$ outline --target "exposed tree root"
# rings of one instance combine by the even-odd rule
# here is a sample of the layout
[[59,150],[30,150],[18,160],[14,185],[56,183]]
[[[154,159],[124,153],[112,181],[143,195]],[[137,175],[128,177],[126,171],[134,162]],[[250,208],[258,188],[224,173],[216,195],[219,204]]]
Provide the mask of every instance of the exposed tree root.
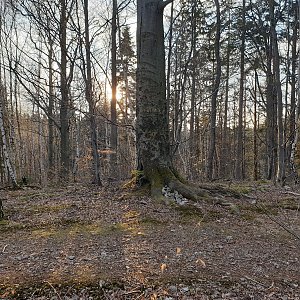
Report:
[[180,194],[185,198],[189,200],[196,201],[204,200],[208,201],[212,200],[213,202],[218,204],[223,205],[229,204],[218,197],[230,196],[231,197],[240,198],[241,194],[229,188],[219,185],[202,184],[200,185],[191,184],[181,177],[176,171],[169,167],[164,166],[160,166],[147,171],[145,169],[145,176],[150,183],[151,189],[151,196],[159,200],[163,198],[162,192],[162,188],[167,185],[172,191],[176,191]]

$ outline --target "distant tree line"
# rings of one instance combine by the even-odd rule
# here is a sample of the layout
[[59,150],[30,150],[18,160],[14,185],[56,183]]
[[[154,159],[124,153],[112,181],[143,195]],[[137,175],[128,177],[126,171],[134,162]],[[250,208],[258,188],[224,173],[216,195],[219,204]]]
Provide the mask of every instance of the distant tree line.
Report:
[[[136,132],[140,106],[136,102],[140,82],[136,70],[139,43],[134,42],[137,2],[129,0],[39,0],[9,0],[0,2],[0,124],[1,129],[0,166],[0,180],[3,186],[9,182],[16,186],[24,176],[31,182],[38,183],[80,181],[101,185],[103,181],[128,178],[133,171],[139,167],[139,143],[142,133]],[[162,134],[170,143],[169,154],[173,164],[179,172],[192,181],[215,180],[272,180],[281,185],[298,179],[299,152],[298,148],[300,101],[299,71],[300,67],[299,26],[300,4],[299,0],[276,1],[272,0],[209,1],[189,0],[173,0],[164,7],[164,36],[165,57],[156,57],[164,66],[166,78],[163,82],[166,102],[164,108],[153,102],[152,108],[147,108],[149,116],[157,110],[165,111],[168,127],[161,127],[160,119],[142,120],[158,128],[157,134]],[[162,81],[149,68],[148,81],[154,80],[149,94],[157,92],[155,84]],[[149,38],[149,51],[156,41]],[[147,0],[149,7],[160,2]]]

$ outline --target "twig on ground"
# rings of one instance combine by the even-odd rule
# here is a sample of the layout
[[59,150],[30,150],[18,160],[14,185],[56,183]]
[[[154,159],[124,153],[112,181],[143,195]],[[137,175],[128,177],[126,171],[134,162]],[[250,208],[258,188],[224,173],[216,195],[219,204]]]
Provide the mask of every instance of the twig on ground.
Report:
[[141,291],[137,288],[139,287],[135,288],[129,291],[124,292],[124,295],[129,295],[137,293],[138,293]]
[[60,300],[62,300],[61,296],[60,295],[55,288],[50,282],[46,281],[44,282],[50,285],[49,286],[53,289],[55,293],[58,297]]
[[285,191],[284,193],[283,191],[283,194],[287,194],[299,197],[300,195],[299,193],[297,193],[289,191]]
[[250,281],[251,281],[265,288],[267,287],[263,284],[264,283],[259,282],[256,280],[248,276],[243,276]]
[[3,253],[5,253],[5,251],[8,246],[8,244],[7,244],[3,247],[2,252]]
[[269,285],[271,286],[266,289],[269,290],[273,288],[275,286],[274,281],[273,281],[271,285]]
[[300,241],[300,236],[290,229],[284,224],[282,223],[271,215],[268,211],[263,205],[255,204],[254,204],[257,208],[262,209],[268,218],[272,220],[272,221],[278,225],[297,239]]
[[145,293],[146,292],[142,292],[141,294],[137,296],[136,300],[140,299],[144,299]]

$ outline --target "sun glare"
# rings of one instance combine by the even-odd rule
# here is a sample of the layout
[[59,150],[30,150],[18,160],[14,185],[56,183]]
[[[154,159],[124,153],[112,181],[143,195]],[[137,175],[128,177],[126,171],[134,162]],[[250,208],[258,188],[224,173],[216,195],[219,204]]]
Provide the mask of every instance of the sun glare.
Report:
[[[117,88],[117,92],[116,95],[117,101],[118,101],[122,100],[123,94],[122,96],[122,91],[119,91],[121,90]],[[110,89],[108,89],[106,93],[106,96],[109,101],[111,101],[112,97],[112,90]]]

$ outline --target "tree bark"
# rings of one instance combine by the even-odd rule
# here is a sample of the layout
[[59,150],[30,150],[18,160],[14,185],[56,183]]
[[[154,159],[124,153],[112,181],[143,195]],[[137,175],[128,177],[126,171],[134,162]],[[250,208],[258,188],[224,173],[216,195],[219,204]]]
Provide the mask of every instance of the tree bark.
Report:
[[214,193],[228,193],[225,189],[206,186],[202,188],[190,185],[181,177],[173,167],[170,152],[168,111],[166,93],[165,59],[164,50],[163,9],[168,1],[157,0],[138,0],[137,5],[138,13],[137,28],[137,122],[136,127],[138,155],[140,160],[145,179],[150,182],[152,196],[157,199],[162,199],[162,189],[164,185],[168,185],[171,190],[175,190],[184,197],[193,200],[198,200]]
[[13,165],[12,164],[8,149],[6,134],[4,126],[3,117],[3,110],[4,92],[3,87],[4,86],[0,85],[0,127],[1,135],[2,147],[4,162],[8,172],[8,174],[13,186],[14,189],[18,188],[18,185]]
[[266,65],[266,81],[267,85],[266,94],[266,112],[267,116],[266,120],[267,126],[266,138],[267,144],[267,155],[266,174],[268,180],[274,179],[275,175],[276,158],[277,154],[276,143],[277,121],[276,123],[277,113],[276,100],[276,96],[274,92],[274,83],[272,69],[272,43],[271,41],[265,44],[266,50],[267,61]]
[[93,172],[93,183],[100,186],[102,185],[101,181],[100,170],[100,161],[98,151],[98,146],[97,129],[95,113],[95,105],[92,92],[92,83],[91,60],[91,56],[89,28],[88,5],[88,0],[84,0],[84,6],[85,28],[85,37],[86,59],[85,92],[86,97],[89,107],[90,128],[91,134],[91,142],[93,162],[92,166]]
[[49,46],[48,61],[49,67],[48,65],[49,71],[48,69],[49,83],[49,92],[48,119],[48,175],[49,179],[52,179],[54,175],[54,167],[55,169],[54,162],[54,127],[55,125],[53,120],[54,112],[54,93],[53,72],[53,57],[54,53],[53,48],[53,42],[50,37],[49,40]]
[[170,153],[169,137],[168,112],[166,93],[165,58],[164,42],[163,19],[163,0],[138,0],[137,5],[138,18],[137,41],[137,146],[139,159],[146,178],[151,183],[152,196],[159,196],[163,185],[168,183],[170,179],[175,177],[172,171],[172,165]]
[[258,76],[256,68],[254,71],[255,72],[254,89],[253,101],[254,103],[254,110],[253,115],[254,113],[253,128],[253,150],[254,154],[253,159],[253,177],[254,181],[257,181],[258,179],[258,146],[257,137],[258,133],[257,131],[258,127],[257,116],[257,94]]
[[169,33],[168,48],[167,67],[167,76],[166,81],[167,87],[167,97],[168,109],[170,104],[171,90],[171,81],[170,83],[171,75],[171,60],[172,54],[173,30],[174,12],[174,5],[173,1],[171,7],[170,26]]
[[220,46],[221,24],[220,8],[219,0],[214,0],[216,8],[217,21],[216,22],[215,48],[216,66],[216,73],[214,82],[211,102],[210,131],[210,141],[208,154],[207,165],[206,175],[209,180],[213,179],[214,175],[214,170],[213,165],[215,156],[216,146],[216,124],[217,104],[217,100],[220,83],[221,77],[221,69]]
[[244,160],[243,149],[244,145],[243,136],[243,126],[244,104],[244,93],[245,71],[245,35],[246,31],[245,26],[245,0],[243,0],[242,17],[242,29],[241,44],[240,71],[240,78],[239,101],[238,122],[237,145],[237,157],[236,170],[235,174],[236,179],[240,180],[244,179],[243,160]]
[[276,95],[277,99],[277,125],[278,129],[277,138],[277,148],[278,156],[276,177],[276,181],[281,185],[283,185],[285,180],[285,144],[284,137],[283,114],[282,91],[281,85],[280,72],[280,62],[279,49],[276,28],[276,22],[274,14],[274,8],[275,4],[274,0],[269,0],[269,4],[270,20],[271,24],[270,29],[272,39],[273,47],[273,63],[275,90]]
[[60,47],[61,53],[60,70],[61,74],[60,85],[61,94],[60,113],[60,133],[61,139],[60,143],[61,163],[60,176],[63,181],[68,181],[69,177],[70,165],[70,152],[69,129],[69,100],[67,78],[67,7],[66,0],[60,0],[61,9],[60,16]]
[[226,53],[226,77],[225,92],[224,107],[223,126],[222,145],[221,151],[220,168],[220,172],[222,177],[227,179],[230,175],[230,162],[229,158],[230,148],[229,150],[230,144],[228,130],[228,118],[229,96],[229,89],[230,67],[231,44],[231,7],[229,7],[229,18],[228,16],[229,22],[228,37]]
[[191,34],[192,66],[191,64],[192,69],[191,76],[192,83],[191,84],[191,102],[190,117],[189,148],[190,157],[189,161],[189,166],[188,171],[190,175],[191,176],[188,177],[193,178],[192,174],[194,173],[190,170],[192,170],[195,160],[195,121],[196,99],[196,72],[197,64],[196,62],[197,58],[197,54],[196,45],[197,39],[196,16],[196,1],[194,1],[192,5],[192,12],[191,19],[192,17],[191,23],[192,27],[191,30],[192,30]]
[[[299,177],[295,161],[297,149],[297,145],[299,137],[300,119],[300,81],[298,78],[298,87],[296,84],[297,64],[298,62],[298,74],[300,74],[300,51],[298,51],[298,58],[297,55],[297,51],[299,24],[297,27],[297,20],[300,14],[300,2],[294,6],[294,20],[295,24],[293,29],[292,40],[292,57],[291,88],[291,105],[294,112],[291,116],[290,133],[292,141],[291,140],[290,160],[290,164],[293,177],[295,183],[299,183]],[[296,97],[298,92],[298,98]]]
[[118,175],[117,166],[117,142],[118,138],[117,125],[117,108],[116,110],[117,104],[117,78],[116,71],[117,47],[116,43],[117,29],[117,0],[113,0],[112,25],[112,39],[111,64],[112,86],[111,112],[111,127],[110,144],[111,148],[110,163],[110,172],[111,176],[115,177]]

